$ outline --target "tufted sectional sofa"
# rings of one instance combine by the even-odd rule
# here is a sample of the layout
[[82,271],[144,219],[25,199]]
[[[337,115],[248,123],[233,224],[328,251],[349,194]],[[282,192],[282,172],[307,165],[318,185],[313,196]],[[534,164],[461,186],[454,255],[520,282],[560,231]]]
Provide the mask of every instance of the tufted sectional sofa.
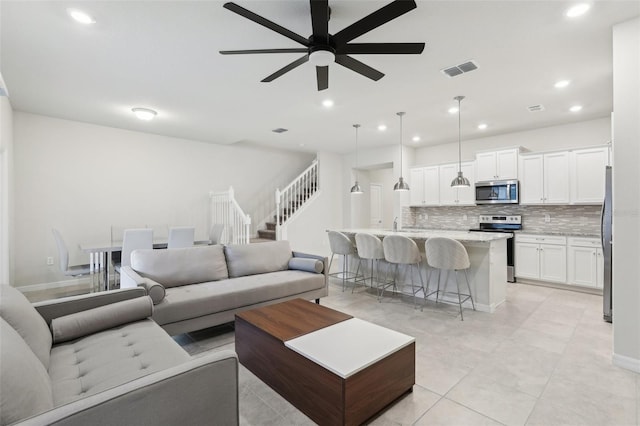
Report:
[[152,319],[172,335],[193,331],[233,321],[237,312],[294,298],[317,299],[328,295],[327,258],[292,251],[288,240],[252,244],[197,246],[187,248],[160,250],[137,250],[132,253],[131,266],[121,269],[121,287],[143,287],[155,304]]
[[149,318],[154,307],[143,289],[125,289],[42,302],[32,305],[18,290],[6,285],[0,285],[0,424],[47,425],[141,425],[164,424],[197,425],[209,424],[238,425],[238,365],[234,351],[222,351],[196,358],[191,357],[159,326]]

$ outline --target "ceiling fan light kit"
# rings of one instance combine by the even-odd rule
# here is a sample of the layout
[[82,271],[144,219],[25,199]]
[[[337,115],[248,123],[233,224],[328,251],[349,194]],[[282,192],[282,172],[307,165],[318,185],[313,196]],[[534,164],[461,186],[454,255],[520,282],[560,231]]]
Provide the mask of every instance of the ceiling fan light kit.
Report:
[[349,55],[362,54],[421,54],[426,43],[351,43],[351,41],[388,22],[403,15],[417,7],[415,0],[395,0],[365,17],[334,34],[330,34],[328,26],[330,11],[328,0],[310,0],[312,35],[306,38],[283,27],[232,2],[224,3],[224,8],[267,28],[302,45],[302,48],[286,48],[219,51],[222,55],[288,53],[305,53],[301,57],[261,80],[263,82],[270,82],[303,64],[309,62],[316,67],[317,91],[328,89],[328,65],[334,62],[372,80],[377,81],[383,77],[383,73],[355,59]]

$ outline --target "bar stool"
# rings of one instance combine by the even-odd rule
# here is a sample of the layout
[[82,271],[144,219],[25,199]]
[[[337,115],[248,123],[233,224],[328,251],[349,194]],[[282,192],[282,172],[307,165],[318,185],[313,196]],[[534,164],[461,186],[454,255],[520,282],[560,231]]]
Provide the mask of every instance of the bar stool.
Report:
[[346,281],[353,278],[355,288],[355,283],[358,276],[359,264],[355,274],[349,272],[349,256],[357,256],[357,251],[355,246],[351,240],[344,234],[337,231],[328,231],[330,247],[332,254],[329,266],[329,271],[331,270],[331,266],[333,261],[334,255],[343,255],[343,263],[342,272],[339,272],[328,275],[331,276],[341,276],[343,284],[342,292],[345,289]]
[[[414,301],[414,309],[416,306],[416,293],[421,290],[426,294],[424,283],[420,269],[420,262],[422,258],[417,245],[413,240],[407,237],[399,235],[389,235],[383,238],[383,247],[385,260],[390,264],[395,264],[395,273],[393,283],[382,286],[382,292],[379,296],[379,301],[387,287],[391,285],[397,290],[396,279],[398,269],[398,265],[411,265],[410,271],[413,297]],[[421,283],[420,287],[416,288],[412,272],[414,267],[417,270]]]
[[[377,286],[379,290],[379,283],[380,285],[379,261],[385,259],[383,245],[382,241],[376,235],[365,233],[357,233],[355,236],[357,251],[359,259],[359,266],[364,259],[365,263],[369,259],[371,267],[371,275],[370,279],[372,289],[373,288],[374,278],[374,260],[376,265],[375,271]],[[366,278],[363,271],[363,279],[366,284]]]
[[[436,292],[436,304],[441,292],[444,297],[447,294],[457,295],[461,318],[463,320],[462,304],[467,300],[471,300],[473,310],[475,310],[475,305],[472,297],[467,274],[467,270],[470,266],[470,262],[466,248],[458,241],[453,239],[441,237],[428,238],[425,244],[425,250],[428,265],[438,270],[438,284]],[[457,292],[446,292],[446,282],[444,288],[440,291],[440,271],[443,270],[454,270],[456,275],[456,280]],[[460,292],[460,287],[458,279],[458,271],[463,269],[469,293],[465,294]]]

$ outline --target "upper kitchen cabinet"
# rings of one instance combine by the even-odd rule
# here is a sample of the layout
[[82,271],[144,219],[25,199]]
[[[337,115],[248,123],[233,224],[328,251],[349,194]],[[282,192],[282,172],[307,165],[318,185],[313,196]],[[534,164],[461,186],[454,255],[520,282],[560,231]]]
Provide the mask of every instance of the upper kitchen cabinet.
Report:
[[518,160],[519,148],[513,148],[504,150],[476,153],[476,181],[482,181],[502,180],[511,179],[518,179]]
[[439,166],[431,166],[429,167],[420,167],[410,169],[410,181],[411,185],[410,196],[410,205],[415,206],[433,206],[438,205],[440,201],[439,192]]
[[605,182],[605,169],[609,162],[609,147],[598,147],[595,148],[575,150],[570,153],[571,191],[570,192],[572,204],[601,204],[604,198]]
[[461,165],[461,170],[463,174],[470,182],[470,186],[463,188],[451,188],[451,181],[456,177],[459,169],[458,163],[441,165],[439,170],[440,180],[440,205],[475,205],[474,178],[474,162],[463,162]]
[[569,204],[569,152],[560,152],[520,156],[520,200],[521,204]]

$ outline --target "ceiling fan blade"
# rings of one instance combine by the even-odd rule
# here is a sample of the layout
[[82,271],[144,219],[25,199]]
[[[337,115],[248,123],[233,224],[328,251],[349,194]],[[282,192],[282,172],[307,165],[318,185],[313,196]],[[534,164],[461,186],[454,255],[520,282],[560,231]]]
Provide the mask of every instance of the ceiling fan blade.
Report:
[[263,82],[270,82],[281,76],[291,70],[307,62],[310,56],[307,54],[277,71],[260,81]]
[[423,52],[426,43],[351,43],[345,45],[341,48],[336,50],[336,54],[419,54]]
[[228,2],[223,5],[223,7],[229,10],[263,26],[284,36],[305,46],[309,46],[310,45],[309,41],[305,38],[273,22],[250,11],[232,2]]
[[373,80],[377,81],[382,78],[384,74],[376,70],[361,62],[346,55],[336,55],[335,62],[349,69]]
[[328,31],[329,11],[328,0],[310,0],[311,16],[312,21],[313,37],[314,42],[328,43]]
[[336,46],[339,47],[364,34],[402,15],[416,8],[417,6],[414,0],[396,0],[391,3],[381,8],[340,31],[333,36],[333,40]]
[[328,88],[328,77],[329,67],[327,66],[316,66],[317,81],[318,91],[324,90]]
[[264,49],[242,50],[235,50],[219,51],[219,53],[225,55],[248,54],[256,54],[279,53],[304,53],[308,52],[308,48],[282,48],[280,49]]

